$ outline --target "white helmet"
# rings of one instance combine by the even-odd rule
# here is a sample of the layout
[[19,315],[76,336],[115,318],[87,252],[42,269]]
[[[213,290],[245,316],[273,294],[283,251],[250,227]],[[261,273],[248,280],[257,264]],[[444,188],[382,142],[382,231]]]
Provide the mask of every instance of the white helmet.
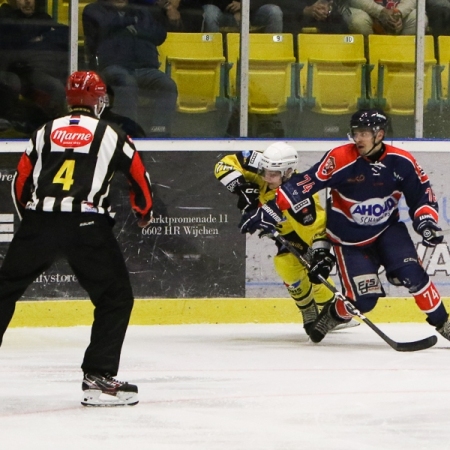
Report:
[[266,170],[275,171],[280,171],[282,177],[286,177],[286,172],[290,169],[295,170],[297,166],[298,160],[297,150],[295,150],[292,146],[282,142],[279,142],[272,144],[263,152],[259,165],[259,172],[262,173]]

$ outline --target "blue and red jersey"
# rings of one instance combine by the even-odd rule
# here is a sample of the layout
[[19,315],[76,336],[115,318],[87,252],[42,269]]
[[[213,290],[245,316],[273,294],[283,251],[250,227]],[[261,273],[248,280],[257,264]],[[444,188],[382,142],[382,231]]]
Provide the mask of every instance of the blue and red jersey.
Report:
[[419,215],[429,214],[438,223],[438,205],[427,175],[409,152],[390,145],[384,145],[384,151],[381,157],[375,162],[359,155],[357,148],[353,143],[334,148],[326,153],[319,162],[308,170],[294,175],[278,189],[277,203],[281,210],[293,208],[315,193],[326,188],[330,190],[327,205],[327,233],[330,240],[339,245],[370,245],[388,227],[399,220],[398,204],[403,194],[412,220]]

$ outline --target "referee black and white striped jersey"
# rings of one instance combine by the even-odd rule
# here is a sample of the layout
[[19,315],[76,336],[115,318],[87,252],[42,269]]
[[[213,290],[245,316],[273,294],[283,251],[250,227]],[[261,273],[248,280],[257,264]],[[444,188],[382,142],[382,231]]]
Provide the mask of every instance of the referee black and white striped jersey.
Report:
[[127,178],[130,186],[130,199],[132,207],[139,217],[145,216],[152,209],[152,200],[150,178],[132,141],[120,130],[113,129],[109,124],[90,115],[78,112],[49,122],[34,132],[19,162],[11,190],[20,217],[25,209],[52,212],[79,212],[109,214],[111,208],[109,202],[110,184],[116,171],[122,171]]

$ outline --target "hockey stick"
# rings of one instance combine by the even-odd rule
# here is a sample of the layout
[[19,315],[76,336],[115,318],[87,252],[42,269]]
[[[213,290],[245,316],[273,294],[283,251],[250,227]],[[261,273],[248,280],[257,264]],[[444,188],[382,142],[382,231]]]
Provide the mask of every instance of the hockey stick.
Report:
[[[410,352],[422,350],[432,347],[437,343],[437,337],[434,335],[417,341],[405,342],[397,342],[390,338],[356,308],[353,303],[349,300],[338,290],[322,276],[318,275],[318,279],[335,295],[335,299],[343,301],[349,313],[359,318],[365,323],[393,349],[400,352]],[[306,258],[285,238],[276,231],[271,232],[275,239],[291,252],[295,256],[298,258],[301,263],[308,270],[312,267]]]

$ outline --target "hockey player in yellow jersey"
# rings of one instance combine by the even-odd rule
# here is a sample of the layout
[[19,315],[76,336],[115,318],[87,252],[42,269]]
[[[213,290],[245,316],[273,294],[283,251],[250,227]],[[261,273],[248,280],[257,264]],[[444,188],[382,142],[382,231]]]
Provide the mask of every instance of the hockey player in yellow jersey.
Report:
[[[294,255],[276,241],[273,242],[279,247],[274,260],[275,269],[302,314],[304,330],[308,335],[311,326],[318,314],[318,308],[333,299],[333,294],[315,278],[319,274],[327,278],[334,265],[334,256],[330,253],[331,245],[326,236],[326,214],[316,194],[296,211],[289,210],[283,211],[284,219],[277,230],[301,252],[311,258],[312,268],[309,273]],[[245,151],[223,157],[215,166],[215,176],[229,191],[238,197],[238,207],[243,214],[240,226],[242,232],[253,232],[259,229],[264,218],[254,216],[258,207],[275,199],[276,189],[295,172],[298,162],[297,151],[291,146],[283,142],[278,142],[269,146],[264,152],[252,151]]]

